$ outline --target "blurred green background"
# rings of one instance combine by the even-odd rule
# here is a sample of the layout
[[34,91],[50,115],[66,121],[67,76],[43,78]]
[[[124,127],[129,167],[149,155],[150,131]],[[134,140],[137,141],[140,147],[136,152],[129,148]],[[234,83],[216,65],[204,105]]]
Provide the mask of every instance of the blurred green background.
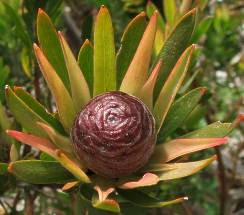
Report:
[[[49,104],[50,93],[46,89],[35,59],[32,48],[32,43],[36,41],[36,18],[39,7],[47,12],[58,29],[63,31],[75,54],[86,37],[92,40],[93,22],[99,7],[103,4],[109,8],[113,21],[116,45],[120,40],[124,29],[130,20],[140,12],[146,9],[147,1],[139,0],[25,0],[0,0],[0,88],[1,142],[8,142],[3,132],[6,128],[6,120],[9,124],[14,123],[11,119],[2,120],[10,114],[5,110],[4,89],[5,84],[24,85],[26,89],[34,94],[38,100],[52,108],[52,104]],[[244,2],[240,0],[196,0],[188,2],[196,2],[203,6],[199,9],[198,26],[192,38],[192,42],[197,43],[199,47],[190,70],[189,81],[181,91],[185,91],[197,86],[206,86],[209,91],[204,102],[195,109],[185,125],[175,133],[176,137],[180,135],[215,121],[232,122],[240,112],[244,113]],[[232,214],[239,215],[244,214],[244,128],[242,124],[232,135],[228,145],[216,152],[220,154],[220,160],[199,174],[176,182],[172,182],[162,185],[162,197],[173,198],[177,195],[186,195],[190,197],[189,201],[180,205],[151,211],[150,214],[160,214],[164,215],[183,214],[189,215],[194,214],[201,215]],[[79,208],[79,197],[61,192],[57,187],[51,186],[47,187],[30,185],[22,182],[15,183],[11,177],[10,181],[0,176],[0,215],[3,208],[11,214],[27,214],[28,210],[32,210],[36,214],[78,214]],[[0,148],[0,160],[4,161],[9,159],[4,152],[10,150],[9,144],[1,144],[5,146]],[[165,16],[162,0],[153,1],[165,19]],[[203,157],[212,150],[194,156]],[[143,212],[137,211],[135,215],[146,214]],[[29,209],[28,204],[34,208]]]

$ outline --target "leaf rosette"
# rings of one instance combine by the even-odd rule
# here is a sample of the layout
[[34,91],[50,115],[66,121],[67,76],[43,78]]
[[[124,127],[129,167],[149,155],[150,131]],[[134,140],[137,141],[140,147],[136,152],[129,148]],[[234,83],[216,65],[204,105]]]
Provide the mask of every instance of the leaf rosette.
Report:
[[[25,132],[7,130],[8,135],[23,143],[38,149],[53,157],[54,161],[38,160],[21,160],[10,163],[7,170],[21,180],[36,184],[44,184],[53,183],[64,184],[63,191],[81,186],[80,192],[84,201],[88,202],[95,208],[119,213],[124,202],[139,207],[160,207],[184,201],[184,197],[169,201],[165,201],[159,198],[153,197],[139,190],[140,187],[155,186],[160,190],[159,182],[186,177],[199,171],[215,160],[216,155],[200,161],[176,162],[177,158],[195,152],[221,145],[227,142],[226,137],[244,118],[241,114],[234,123],[214,123],[203,128],[192,132],[176,139],[171,138],[174,131],[179,128],[198,104],[206,91],[203,86],[192,90],[175,101],[188,71],[195,45],[189,45],[190,36],[193,32],[196,16],[196,9],[191,10],[182,16],[175,24],[171,23],[173,29],[162,44],[160,44],[156,58],[151,62],[152,53],[157,40],[156,35],[162,31],[162,26],[157,26],[163,21],[162,16],[158,22],[158,12],[150,13],[150,19],[147,24],[144,12],[135,17],[128,25],[123,35],[120,48],[116,56],[114,43],[112,21],[107,9],[103,5],[98,14],[94,28],[94,45],[87,40],[82,45],[77,61],[62,33],[56,31],[48,15],[43,10],[39,11],[37,21],[37,31],[40,47],[34,44],[34,50],[43,75],[54,98],[57,109],[57,114],[50,113],[29,94],[19,87],[6,87],[6,98],[9,108],[16,119],[22,126]],[[117,195],[112,195],[115,190]]]

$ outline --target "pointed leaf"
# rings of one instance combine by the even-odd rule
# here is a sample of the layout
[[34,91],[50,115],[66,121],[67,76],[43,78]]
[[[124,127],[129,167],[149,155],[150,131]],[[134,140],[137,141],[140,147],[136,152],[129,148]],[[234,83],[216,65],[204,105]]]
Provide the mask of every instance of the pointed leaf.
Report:
[[154,95],[154,101],[157,98],[171,70],[172,70],[178,59],[182,53],[187,47],[189,42],[195,25],[196,9],[193,9],[185,15],[183,16],[167,39],[166,39],[158,57],[157,58],[151,68],[151,72],[160,58],[164,62],[160,70],[159,76],[157,81],[156,84]]
[[45,122],[51,126],[58,131],[62,133],[64,133],[64,130],[61,124],[52,114],[48,112],[44,106],[42,105],[30,95],[30,94],[23,90],[23,88],[19,87],[14,87],[14,91],[15,95],[19,97],[31,110],[37,114],[39,118],[41,118],[43,122]]
[[33,79],[33,76],[30,63],[29,50],[30,49],[24,48],[23,48],[21,52],[21,63],[23,70],[25,74],[28,78]]
[[66,183],[66,182],[74,180],[74,177],[65,169],[58,163],[60,162],[53,161],[31,160],[21,160],[23,161],[18,161],[10,163],[8,170],[13,174],[19,179],[28,182],[28,183],[39,184]]
[[68,170],[80,181],[84,183],[91,183],[90,179],[89,178],[86,174],[81,168],[84,168],[79,166],[78,165],[78,164],[72,160],[62,152],[59,150],[57,150],[55,154],[56,154],[57,159],[61,164],[62,166]]
[[68,154],[73,154],[72,144],[69,138],[69,137],[62,136],[62,135],[56,132],[55,131],[54,129],[46,124],[45,123],[37,122],[38,125],[46,132],[48,136],[57,147],[58,148],[63,150],[64,151],[70,153]]
[[184,197],[169,201],[162,201],[153,197],[150,196],[138,190],[118,190],[118,193],[123,197],[132,203],[139,206],[143,207],[154,208],[158,208],[173,204],[179,203],[184,201],[188,199],[185,197]]
[[203,119],[206,115],[208,111],[208,110],[207,106],[202,104],[198,104],[192,111],[185,120],[184,124],[184,128],[185,127],[187,128],[185,129],[192,130],[192,128],[199,123],[201,119]]
[[115,54],[114,35],[111,18],[109,13],[106,7],[102,6],[97,16],[95,25],[94,34],[94,89],[93,94],[96,95],[103,93],[103,92],[116,90],[116,69]]
[[34,134],[45,137],[47,135],[36,125],[36,121],[43,121],[43,119],[37,114],[20,99],[13,91],[9,86],[6,86],[5,90],[6,94],[6,98],[8,106],[11,112],[14,116],[15,118],[22,126],[24,128],[28,131]]
[[[159,10],[152,1],[148,1],[147,5],[146,6],[146,12],[148,17],[151,18],[153,15],[154,11],[159,11]],[[158,26],[161,31],[164,32],[165,24],[164,20],[161,14],[159,12],[158,14]]]
[[102,201],[100,201],[97,195],[94,195],[92,199],[92,206],[95,208],[103,210],[112,212],[117,213],[121,212],[120,211],[120,208],[118,202],[113,199],[106,199]]
[[130,180],[130,181],[122,183],[119,186],[119,188],[124,189],[133,189],[141,187],[150,186],[157,184],[159,181],[159,180],[158,176],[152,173],[145,173],[139,180],[133,181]]
[[23,143],[38,149],[46,153],[55,158],[56,158],[55,151],[57,148],[47,139],[32,135],[17,131],[11,130],[6,130],[7,134],[17,140]]
[[170,161],[181,156],[198,151],[210,148],[224,144],[229,140],[226,138],[193,138],[191,139],[176,139],[163,144],[158,144],[155,149],[154,153],[151,158],[150,163],[165,163]]
[[63,83],[66,89],[69,91],[70,87],[69,79],[68,74],[65,63],[64,57],[62,53],[62,49],[57,33],[53,24],[50,18],[49,17],[43,10],[39,9],[37,19],[37,34],[39,42],[44,53],[50,63]]
[[101,187],[97,185],[93,188],[97,191],[99,199],[100,203],[101,202],[107,199],[109,195],[113,192],[114,192],[115,189],[112,187]]
[[93,56],[94,50],[93,52],[93,47],[89,40],[85,40],[85,41],[80,50],[78,56],[78,61],[79,65],[89,87],[90,93],[92,96],[93,94]]
[[155,56],[159,56],[157,55],[159,54],[161,49],[162,49],[164,42],[164,35],[162,31],[158,28],[157,29],[155,38],[154,47],[154,52]]
[[175,66],[169,76],[165,84],[162,89],[158,98],[155,104],[153,112],[155,117],[157,129],[160,130],[170,107],[178,91],[181,86],[189,66],[192,53],[195,47],[194,44],[186,49],[177,62]]
[[[199,73],[202,72],[202,69],[198,68],[200,69],[196,69],[186,81],[184,84],[181,88],[179,92],[179,94],[183,94],[187,92],[188,90],[192,85],[191,85]],[[197,49],[196,52],[198,51]]]
[[157,26],[157,12],[155,12],[153,16],[152,16],[148,25],[145,31],[137,49],[132,61],[127,71],[120,87],[120,90],[129,94],[135,95],[136,96],[139,92],[146,81],[148,76],[148,71],[150,63],[153,47],[156,32]]
[[119,87],[131,62],[134,56],[138,46],[140,42],[146,27],[146,19],[145,14],[146,13],[142,12],[133,19],[127,26],[125,30],[121,39],[121,45],[119,50],[117,54],[116,62],[117,70],[117,86]]
[[161,142],[171,134],[179,127],[183,124],[184,121],[197,105],[200,100],[206,91],[206,88],[202,87],[193,90],[181,97],[175,102],[171,106],[165,119],[164,125],[161,128],[158,135],[157,140],[159,142]]
[[167,22],[171,25],[169,26],[173,26],[175,17],[176,9],[175,0],[164,0],[164,12]]
[[[155,174],[157,174],[161,181],[176,179],[186,177],[196,173],[204,168],[210,164],[215,160],[216,160],[216,156],[214,156],[207,159],[193,162],[179,163],[166,164],[172,166],[172,170],[163,171],[159,172],[155,172]],[[163,168],[164,164],[163,164],[159,165],[161,166],[162,165]]]
[[160,68],[162,64],[162,61],[160,60],[154,69],[150,76],[146,82],[143,86],[138,96],[147,106],[151,111],[153,108],[153,92],[154,88]]
[[237,127],[240,123],[244,121],[244,115],[240,113],[233,123],[226,123],[216,122],[209,125],[205,127],[195,131],[189,133],[181,137],[182,138],[218,138],[227,136],[227,135],[233,131],[233,129]]
[[35,44],[34,45],[34,50],[39,64],[44,77],[55,99],[59,115],[60,120],[68,133],[73,123],[73,120],[75,116],[75,112],[72,99],[71,98],[68,91],[67,90],[63,84],[63,83],[53,68],[44,55],[39,47]]
[[79,185],[81,183],[78,181],[71,181],[73,182],[69,182],[65,184],[62,188],[62,191],[65,192]]
[[201,37],[202,36],[207,32],[211,25],[213,20],[213,17],[209,16],[206,17],[198,24],[196,29],[192,37],[191,41],[195,43],[196,42],[198,42]]
[[76,112],[80,111],[82,107],[87,104],[90,99],[90,94],[88,86],[86,81],[75,58],[70,48],[62,34],[59,31],[59,37],[61,42],[63,53],[64,55],[67,68],[71,87],[71,90],[72,98]]
[[10,129],[11,125],[11,121],[8,117],[5,111],[5,107],[0,103],[0,128],[3,130]]

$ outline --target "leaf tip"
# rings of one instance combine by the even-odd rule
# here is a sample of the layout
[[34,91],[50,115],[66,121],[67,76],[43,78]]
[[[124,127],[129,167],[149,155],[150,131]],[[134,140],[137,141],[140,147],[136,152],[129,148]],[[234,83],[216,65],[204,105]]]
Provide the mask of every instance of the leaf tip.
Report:
[[188,15],[193,14],[191,15],[195,15],[197,11],[197,8],[193,8],[192,10],[187,13]]
[[9,173],[13,173],[13,163],[12,162],[10,163],[9,164],[7,169]]
[[237,119],[239,123],[244,122],[244,114],[238,114]]
[[5,131],[7,135],[11,136],[12,135],[12,131],[8,129]]
[[23,88],[19,86],[14,86],[13,89],[14,92],[21,90],[23,90]]
[[208,89],[206,88],[208,87],[202,87],[200,90],[200,94],[203,95],[206,93]]
[[92,46],[92,45],[89,39],[85,39],[84,44],[82,45],[88,46],[86,45]]
[[100,14],[102,12],[106,12],[107,14],[108,10],[107,7],[105,5],[101,5],[101,7],[99,13]]
[[44,14],[45,16],[45,13],[43,9],[42,8],[38,8],[38,15],[40,15]]
[[158,11],[159,10],[154,10],[154,12],[151,18],[151,20],[153,23],[157,23]]
[[9,85],[5,85],[5,91],[7,94],[10,90],[10,86]]
[[35,52],[39,51],[40,50],[39,46],[35,43],[33,43],[33,48]]
[[231,128],[235,128],[239,126],[243,121],[244,123],[244,114],[240,113],[241,114],[238,114],[236,118],[233,123],[232,122]]

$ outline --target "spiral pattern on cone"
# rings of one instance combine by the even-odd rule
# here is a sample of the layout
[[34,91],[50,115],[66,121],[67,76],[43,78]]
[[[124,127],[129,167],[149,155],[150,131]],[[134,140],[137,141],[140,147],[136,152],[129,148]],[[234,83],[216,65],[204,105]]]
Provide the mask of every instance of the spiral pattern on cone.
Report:
[[79,158],[85,162],[89,169],[102,176],[113,178],[131,174],[146,164],[154,149],[156,139],[155,128],[155,122],[153,117],[150,112],[142,102],[136,98],[121,92],[109,92],[98,96],[91,100],[77,116],[76,118],[71,132],[71,136],[75,151]]

